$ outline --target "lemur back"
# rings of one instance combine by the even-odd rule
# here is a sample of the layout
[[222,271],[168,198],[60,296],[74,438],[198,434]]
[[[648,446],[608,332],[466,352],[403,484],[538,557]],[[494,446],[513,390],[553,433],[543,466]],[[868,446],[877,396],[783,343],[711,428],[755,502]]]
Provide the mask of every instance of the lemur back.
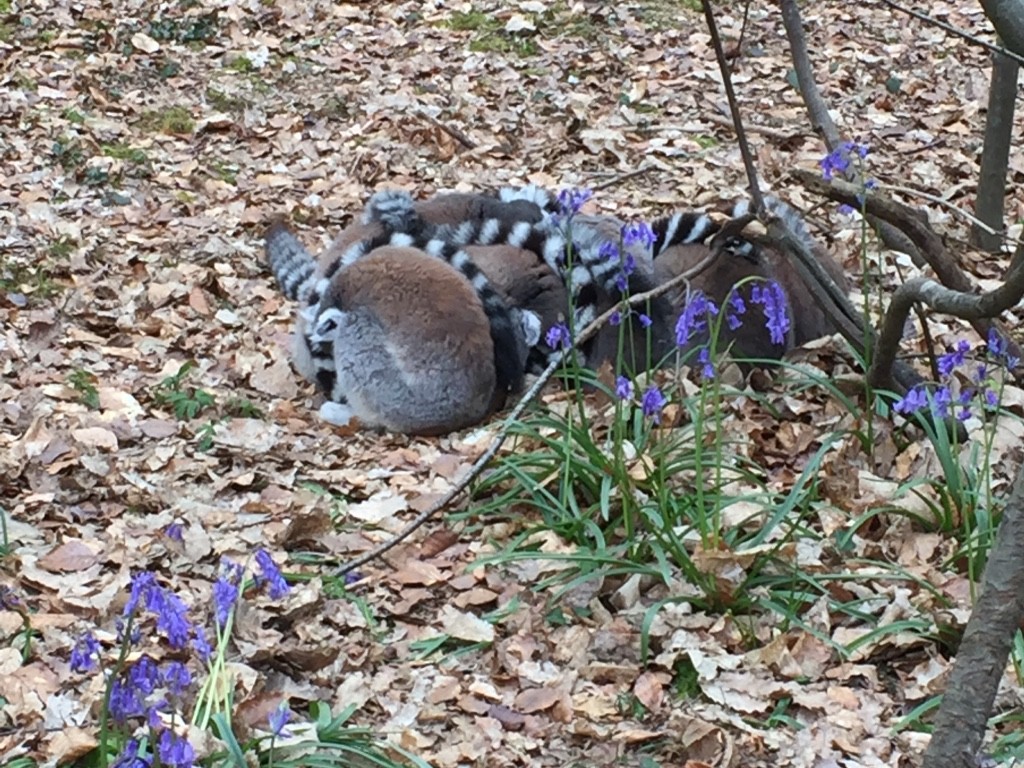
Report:
[[337,424],[353,414],[364,424],[410,434],[427,435],[447,433],[479,422],[488,414],[495,397],[495,373],[489,324],[479,297],[467,281],[452,267],[415,249],[398,247],[380,248],[335,275],[320,300],[320,312],[311,334],[313,342],[331,342],[337,381],[332,400],[346,399],[347,407],[330,402],[324,415]]

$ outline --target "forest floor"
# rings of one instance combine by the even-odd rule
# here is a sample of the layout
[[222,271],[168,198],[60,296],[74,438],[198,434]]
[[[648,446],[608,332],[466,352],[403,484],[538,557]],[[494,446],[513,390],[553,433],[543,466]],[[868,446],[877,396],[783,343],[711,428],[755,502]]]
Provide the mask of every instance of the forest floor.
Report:
[[[728,765],[756,766],[915,766],[927,737],[907,714],[941,690],[951,660],[928,630],[964,623],[970,604],[969,575],[946,567],[955,539],[881,515],[850,538],[856,550],[838,565],[823,550],[804,554],[808,568],[862,570],[850,589],[862,599],[862,621],[831,614],[824,596],[804,612],[810,631],[755,617],[664,609],[651,629],[658,654],[640,661],[640,624],[657,591],[596,593],[584,611],[552,611],[552,592],[531,588],[546,573],[543,561],[467,569],[476,558],[509,543],[517,525],[437,520],[343,589],[330,570],[382,540],[444,492],[486,447],[496,423],[436,440],[347,432],[318,421],[310,387],[298,380],[287,359],[292,312],[262,260],[261,229],[274,216],[287,215],[310,248],[319,249],[383,186],[403,186],[424,197],[440,189],[474,190],[509,183],[596,187],[596,211],[651,217],[679,208],[711,205],[743,195],[745,179],[702,14],[686,2],[380,2],[370,5],[274,1],[0,0],[0,501],[7,513],[0,579],[29,610],[36,635],[26,657],[15,643],[23,619],[16,611],[0,611],[0,763],[22,753],[47,761],[94,744],[98,681],[68,672],[68,651],[82,630],[98,624],[108,651],[133,571],[153,569],[198,612],[208,603],[222,555],[242,562],[261,545],[299,582],[282,604],[255,598],[236,623],[239,723],[255,725],[284,696],[298,713],[309,700],[360,706],[353,718],[437,766]],[[844,134],[870,147],[869,175],[973,210],[990,63],[981,48],[877,4],[825,1],[802,5],[818,80]],[[815,168],[825,153],[793,85],[784,33],[775,5],[752,5],[733,77],[766,185],[806,210],[821,241],[855,274],[859,264],[860,225],[804,192],[786,173],[793,167]],[[894,488],[939,470],[924,443],[902,449],[889,426],[869,459],[852,438],[838,441],[823,467],[821,525],[827,538],[864,512],[895,503]],[[821,389],[787,394],[779,385],[774,396],[787,407],[781,424],[734,415],[734,426],[755,441],[780,493],[793,485],[826,434],[843,428],[845,413]],[[1009,260],[970,252],[965,220],[929,200],[920,202],[981,286],[991,286]],[[984,39],[993,35],[977,3],[935,2],[929,12]],[[993,492],[1003,494],[1019,456],[1019,427],[1010,424],[995,443]],[[1020,235],[1024,154],[1012,153],[1008,219]],[[717,11],[728,44],[739,39],[744,7],[728,3]],[[807,359],[850,372],[848,356],[833,342]],[[415,651],[446,635],[462,653],[417,658]],[[932,329],[940,346],[954,342],[964,331],[938,317]],[[877,559],[898,565],[905,578],[866,576]],[[870,246],[871,255],[912,275],[908,260]],[[685,656],[698,688],[684,696],[677,674]],[[1006,399],[1019,417],[1024,396],[1010,387]],[[477,617],[505,611],[493,626]],[[196,368],[168,382],[188,360]]]

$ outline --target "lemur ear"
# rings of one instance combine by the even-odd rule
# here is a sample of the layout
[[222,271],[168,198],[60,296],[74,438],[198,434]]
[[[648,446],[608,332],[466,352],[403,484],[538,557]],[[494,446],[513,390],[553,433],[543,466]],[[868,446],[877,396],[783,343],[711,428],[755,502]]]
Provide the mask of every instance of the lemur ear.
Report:
[[318,318],[310,338],[316,342],[328,341],[332,339],[341,323],[343,316],[342,311],[334,307],[330,307],[323,312]]

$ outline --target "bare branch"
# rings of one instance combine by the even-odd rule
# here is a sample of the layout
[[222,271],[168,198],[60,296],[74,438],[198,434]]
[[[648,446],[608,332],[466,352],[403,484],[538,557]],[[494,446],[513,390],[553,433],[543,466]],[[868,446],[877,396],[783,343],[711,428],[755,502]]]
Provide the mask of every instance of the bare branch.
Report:
[[[1024,59],[1011,50],[975,36],[964,30],[915,9],[906,7],[892,0],[880,0],[886,5],[941,29],[953,35],[960,37],[985,48],[995,53],[1003,54],[1018,61],[1018,63],[1024,64]],[[997,9],[994,16],[993,8],[1004,5],[1002,1],[981,0],[981,4],[985,9],[986,13],[998,30],[1000,25],[996,23],[996,18],[999,14]],[[1011,0],[1005,4],[1011,6],[1015,5],[1020,6],[1019,0]]]
[[765,208],[752,155],[743,126],[742,119],[732,83],[730,69],[718,31],[711,0],[703,0],[702,4],[706,21],[726,93],[741,154],[748,179],[749,192],[755,209],[760,212]]

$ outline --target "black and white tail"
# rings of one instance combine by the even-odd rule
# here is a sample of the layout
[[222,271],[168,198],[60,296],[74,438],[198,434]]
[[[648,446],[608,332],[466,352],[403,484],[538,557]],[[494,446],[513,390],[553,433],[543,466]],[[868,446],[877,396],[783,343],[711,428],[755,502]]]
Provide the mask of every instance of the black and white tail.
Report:
[[287,298],[305,303],[314,291],[317,282],[316,271],[316,261],[284,223],[276,222],[270,226],[265,234],[265,250],[269,264],[284,294]]

